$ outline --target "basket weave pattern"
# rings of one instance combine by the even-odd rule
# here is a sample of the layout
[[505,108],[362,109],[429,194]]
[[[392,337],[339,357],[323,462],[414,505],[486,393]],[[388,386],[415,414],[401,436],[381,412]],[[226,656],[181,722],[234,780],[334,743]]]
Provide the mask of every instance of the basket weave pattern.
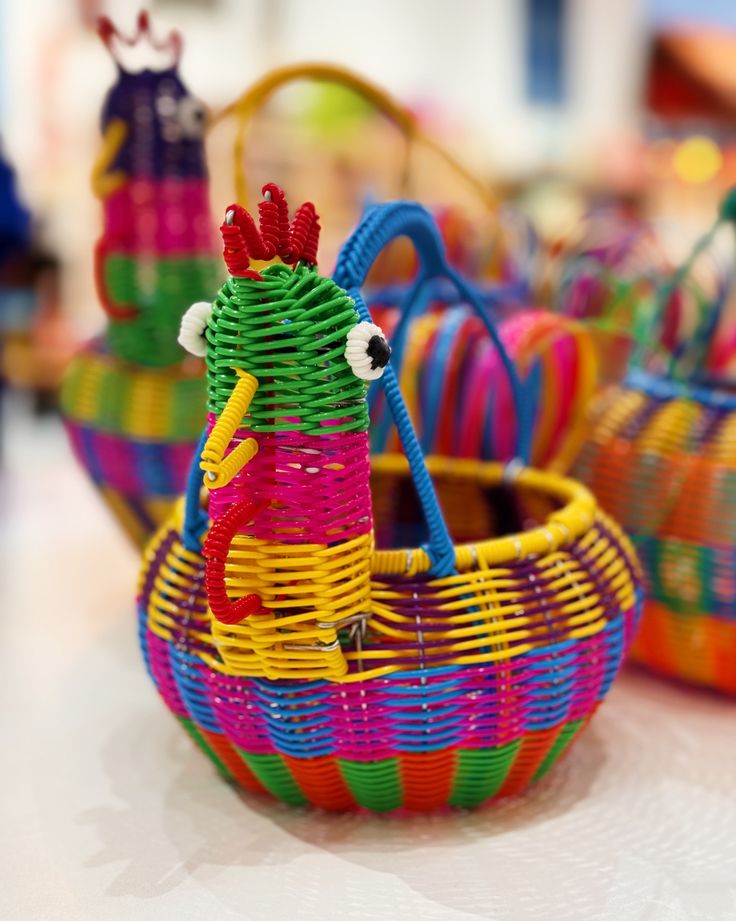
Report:
[[[366,808],[381,811],[475,805],[522,789],[546,772],[595,710],[620,666],[639,617],[639,568],[631,544],[584,487],[568,479],[525,467],[446,457],[424,458],[407,414],[382,332],[370,322],[357,285],[344,288],[320,276],[309,261],[252,271],[242,241],[246,235],[261,252],[271,239],[292,255],[282,192],[270,186],[264,209],[272,233],[258,237],[252,220],[234,205],[222,230],[231,271],[204,322],[210,412],[200,463],[209,496],[208,515],[200,506],[200,473],[195,467],[184,502],[153,539],[144,558],[139,597],[141,641],[150,674],[166,704],[222,773],[247,787],[293,803],[309,802],[329,809]],[[367,386],[378,356],[387,405],[406,453],[369,456]],[[419,207],[404,204],[368,215],[368,229],[396,219],[417,230],[429,262],[446,269],[431,218]],[[520,390],[512,364],[504,352],[517,413]],[[354,266],[362,259],[354,238],[346,245]],[[464,542],[449,534],[446,521],[459,524]],[[373,247],[384,237],[370,232]]]
[[592,488],[604,508],[623,524],[638,549],[645,569],[647,597],[641,633],[631,652],[635,659],[662,673],[736,694],[736,559],[733,548],[736,540],[736,516],[730,513],[736,501],[736,470],[733,461],[736,439],[736,400],[728,394],[675,384],[640,372],[631,376],[627,385],[609,394],[577,463],[576,474]]

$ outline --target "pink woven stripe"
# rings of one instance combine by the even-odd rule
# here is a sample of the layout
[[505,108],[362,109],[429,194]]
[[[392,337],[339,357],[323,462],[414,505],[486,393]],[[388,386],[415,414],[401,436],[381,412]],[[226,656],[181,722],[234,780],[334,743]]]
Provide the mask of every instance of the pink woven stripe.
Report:
[[170,710],[179,717],[189,717],[190,715],[179,693],[172,670],[169,656],[170,644],[149,630],[146,630],[146,642],[151,672],[158,690]]
[[106,199],[104,205],[104,222],[107,253],[135,256],[146,255],[152,256],[209,255],[213,252],[213,233],[209,213],[208,184],[203,178],[186,179],[133,179]]
[[[368,533],[372,527],[368,433],[339,433],[311,436],[298,432],[254,433],[244,429],[238,432],[235,442],[254,436],[260,448],[251,462],[225,487],[213,491],[210,498],[210,514],[215,521],[235,502],[245,498],[264,501],[264,506],[246,532],[254,537],[279,543],[335,543]],[[208,431],[212,428],[215,418],[211,413],[208,419]]]
[[[448,745],[465,749],[493,748],[518,739],[535,730],[540,721],[539,664],[548,655],[543,651],[538,655],[526,654],[515,660],[464,669],[451,676],[429,669],[425,683],[407,679],[375,680],[344,685],[298,687],[285,699],[281,690],[274,693],[279,699],[278,709],[270,698],[268,684],[252,679],[234,679],[207,670],[206,677],[209,702],[227,738],[241,749],[252,754],[268,754],[283,750],[279,742],[287,726],[268,720],[269,714],[289,709],[292,729],[296,731],[302,720],[310,722],[312,732],[329,740],[330,754],[351,760],[368,761],[397,756],[406,751],[405,732],[421,733],[422,700],[433,701],[426,714],[434,733],[442,735],[437,709],[444,709],[444,717],[450,721]],[[557,723],[587,718],[603,695],[606,672],[612,667],[610,639],[605,632],[576,643],[574,659],[570,663],[572,692],[549,685],[549,708]],[[635,618],[632,609],[623,615],[627,622]],[[567,708],[560,710],[560,699],[567,698]],[[438,706],[438,697],[445,696],[444,707]],[[396,724],[404,721],[404,731]],[[403,684],[404,693],[396,693]]]

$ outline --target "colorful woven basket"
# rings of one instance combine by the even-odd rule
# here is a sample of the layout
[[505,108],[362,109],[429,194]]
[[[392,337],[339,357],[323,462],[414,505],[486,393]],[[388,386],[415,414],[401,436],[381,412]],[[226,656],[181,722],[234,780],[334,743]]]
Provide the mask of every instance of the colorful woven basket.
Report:
[[173,499],[181,493],[202,422],[190,411],[204,400],[203,365],[187,357],[176,341],[183,312],[194,301],[211,292],[219,277],[208,203],[208,183],[203,142],[204,109],[187,91],[176,71],[181,42],[175,32],[162,44],[152,38],[146,13],[139,16],[137,36],[124,40],[104,18],[99,31],[109,49],[149,39],[155,51],[173,55],[174,64],[158,70],[145,69],[131,74],[118,62],[118,79],[107,96],[102,112],[103,146],[93,172],[93,189],[103,202],[104,230],[95,252],[96,291],[109,320],[104,335],[86,345],[70,365],[62,391],[61,404],[67,430],[75,454],[131,538],[142,546],[169,513]]
[[[208,513],[200,507],[201,472],[194,466],[186,497],[148,547],[139,585],[140,637],[149,672],[166,704],[223,775],[247,788],[295,804],[308,803],[331,810],[362,808],[380,812],[474,806],[522,790],[545,774],[590,718],[616,675],[632,636],[640,608],[637,561],[627,540],[583,486],[557,475],[527,468],[530,414],[511,362],[474,291],[446,262],[436,226],[422,207],[403,202],[371,209],[343,248],[333,281],[315,272],[316,236],[313,206],[301,206],[290,231],[283,194],[271,185],[261,211],[261,234],[244,211],[233,206],[223,227],[230,275],[201,326],[207,345],[210,418],[202,440],[201,463],[209,496]],[[508,465],[422,455],[392,370],[386,340],[370,319],[361,291],[368,270],[383,246],[403,234],[418,248],[423,283],[442,275],[455,284],[502,355],[520,420],[518,460]],[[380,378],[406,454],[369,456],[366,380]],[[274,264],[256,273],[248,265],[247,253],[263,259],[279,255],[296,267]]]
[[[734,694],[736,686],[736,394],[725,384],[700,382],[710,342],[728,292],[723,288],[679,349],[675,349],[665,369],[647,370],[657,356],[647,356],[645,347],[638,350],[625,382],[604,395],[594,412],[589,437],[576,464],[575,473],[592,489],[602,506],[622,523],[640,553],[646,576],[647,595],[642,626],[632,652],[633,658],[659,673]],[[715,228],[698,243],[691,257],[661,290],[659,306],[652,321],[650,341],[657,341],[656,327],[675,293],[687,282],[694,260],[712,240]],[[733,219],[726,204],[718,224]]]
[[[410,312],[402,308],[371,307],[371,314],[391,339],[393,363],[424,453],[509,462],[514,456],[518,428],[508,378],[494,346],[483,333],[483,324],[471,308],[461,303],[447,305],[429,289],[427,297],[411,311],[412,321],[405,321]],[[516,308],[498,320],[499,336],[523,380],[526,401],[533,407],[530,461],[534,467],[551,467],[563,473],[577,454],[587,427],[586,411],[597,385],[597,362],[593,340],[587,328],[580,323],[543,310]],[[398,437],[379,388],[368,393],[372,419],[371,446],[374,452],[398,449]],[[482,291],[490,315],[499,314],[498,305],[514,294],[508,285]],[[416,315],[425,305],[431,308]]]

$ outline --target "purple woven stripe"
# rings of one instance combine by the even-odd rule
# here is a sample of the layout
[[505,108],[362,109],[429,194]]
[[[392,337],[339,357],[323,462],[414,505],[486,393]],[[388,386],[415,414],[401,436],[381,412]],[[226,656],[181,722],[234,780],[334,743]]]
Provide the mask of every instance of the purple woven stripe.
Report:
[[165,442],[145,442],[114,434],[97,431],[68,420],[65,424],[75,456],[96,483],[115,490],[125,496],[140,498],[159,495],[172,496],[184,492],[190,463],[196,445],[192,442],[169,443]]
[[[145,643],[149,667],[158,691],[171,711],[178,716],[189,717],[189,713],[178,690],[171,666],[170,654],[171,644],[147,629],[142,632],[143,642]],[[160,572],[161,566],[177,536],[172,530],[160,545],[150,566],[147,571],[138,601],[139,610],[143,611],[147,610],[154,583]]]
[[[545,648],[522,656],[516,661],[458,669],[428,671],[425,677],[377,679],[346,685],[272,683],[217,674],[203,665],[196,668],[202,688],[224,734],[239,748],[253,754],[292,753],[301,746],[304,755],[332,754],[337,757],[368,761],[391,757],[421,745],[424,736],[433,744],[482,750],[521,738],[546,718],[553,723],[587,718],[600,698],[606,676],[620,664],[619,644],[611,643],[609,634],[604,631],[592,637],[570,643],[557,654]],[[165,668],[157,678],[161,692],[168,700],[169,672]],[[634,618],[634,611],[627,611],[619,630]]]
[[[602,604],[606,626],[592,637],[570,639],[568,624],[549,581],[563,575],[543,568],[544,560],[526,562],[513,569],[520,586],[514,594],[525,614],[545,624],[544,645],[499,662],[468,666],[429,667],[433,653],[446,658],[453,654],[436,634],[447,627],[448,612],[436,607],[443,601],[426,579],[383,579],[401,595],[390,603],[406,620],[407,639],[398,642],[368,634],[364,648],[389,648],[403,654],[389,660],[394,663],[405,662],[413,671],[343,685],[324,682],[271,681],[226,676],[197,661],[196,654],[205,644],[193,637],[189,627],[202,628],[206,602],[203,591],[203,560],[195,571],[186,563],[187,579],[193,579],[192,595],[183,602],[174,591],[168,600],[175,611],[172,648],[179,659],[187,659],[187,685],[193,699],[201,700],[208,716],[231,742],[248,753],[317,757],[326,755],[367,762],[404,753],[455,748],[488,749],[522,738],[530,732],[588,717],[611,684],[632,634],[638,608],[621,612],[599,559],[576,546],[569,551],[591,582],[590,592]],[[166,703],[178,714],[186,707],[174,684],[168,644],[147,633],[152,674]],[[157,575],[176,535],[168,534],[148,572]],[[521,637],[504,646],[504,652],[529,640],[520,624]],[[142,603],[146,604],[153,582],[150,576],[144,586]],[[615,546],[617,541],[600,522],[599,530]],[[495,648],[490,640],[485,647],[467,650],[467,655]],[[166,585],[159,580],[158,591],[166,597]],[[504,628],[513,627],[514,619],[507,617]]]
[[633,442],[646,427],[652,418],[664,403],[655,399],[651,399],[646,401],[639,411],[626,421],[619,433],[619,437]]

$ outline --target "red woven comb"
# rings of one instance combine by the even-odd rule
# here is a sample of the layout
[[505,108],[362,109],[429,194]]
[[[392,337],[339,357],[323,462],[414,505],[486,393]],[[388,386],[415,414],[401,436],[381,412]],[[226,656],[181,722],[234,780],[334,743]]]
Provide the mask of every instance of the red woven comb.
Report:
[[320,226],[314,203],[307,202],[299,206],[290,224],[287,203],[282,189],[272,183],[268,183],[261,189],[265,199],[259,203],[259,228],[248,212],[236,203],[228,207],[225,221],[221,226],[224,247],[223,254],[230,275],[262,280],[261,274],[250,268],[250,259],[269,260],[278,256],[285,264],[293,264],[302,261],[312,265],[316,265]]
[[107,16],[100,16],[97,21],[97,33],[114,58],[117,60],[114,46],[116,42],[121,45],[132,47],[145,39],[156,52],[170,51],[176,63],[181,56],[182,40],[179,32],[172,30],[164,40],[157,40],[152,33],[149,14],[143,9],[138,15],[136,23],[136,30],[133,35],[129,37],[122,34]]

